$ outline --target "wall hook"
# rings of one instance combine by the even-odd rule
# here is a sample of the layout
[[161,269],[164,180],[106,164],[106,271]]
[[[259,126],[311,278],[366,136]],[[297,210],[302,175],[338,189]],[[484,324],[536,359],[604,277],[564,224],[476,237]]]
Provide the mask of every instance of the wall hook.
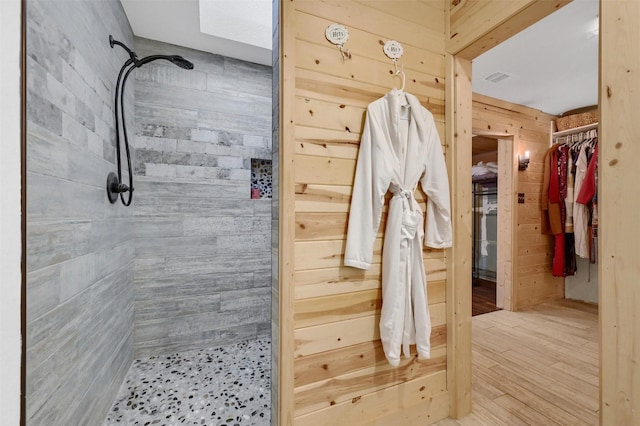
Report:
[[344,63],[346,59],[351,59],[351,57],[352,57],[350,52],[349,49],[345,50],[343,49],[343,45],[339,45],[338,48],[340,49],[341,55],[341,59],[343,63]]
[[349,37],[349,33],[346,27],[340,24],[332,24],[327,27],[325,32],[325,36],[330,42],[338,47],[340,51],[341,55],[341,61],[344,63],[346,59],[351,59],[351,54],[349,50],[344,48],[344,44],[348,41]]
[[402,64],[400,68],[398,68],[397,64],[397,60],[393,60],[395,72],[394,71],[394,76],[398,76],[401,78],[402,84],[400,90],[400,91],[404,91],[405,89],[406,78],[403,65]]
[[402,85],[400,90],[404,92],[406,80],[403,64],[399,69],[397,63],[397,62],[400,57],[402,57],[404,50],[401,44],[394,40],[388,40],[384,45],[383,50],[386,55],[393,61],[394,67],[394,76],[401,76]]

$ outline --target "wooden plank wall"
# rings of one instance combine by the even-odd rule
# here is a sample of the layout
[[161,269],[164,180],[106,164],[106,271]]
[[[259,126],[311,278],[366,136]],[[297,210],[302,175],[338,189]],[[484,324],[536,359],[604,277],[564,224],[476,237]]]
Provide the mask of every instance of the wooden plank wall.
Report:
[[[280,300],[288,303],[283,296],[293,289],[293,310],[281,318],[281,333],[288,333],[287,321],[293,321],[293,354],[281,350],[282,357],[293,356],[292,360],[281,359],[281,369],[293,364],[293,401],[288,402],[286,376],[281,372],[281,423],[288,424],[282,415],[290,403],[296,425],[367,424],[428,424],[449,414],[446,362],[446,259],[444,250],[425,250],[424,255],[433,328],[431,361],[419,362],[414,358],[403,360],[398,368],[391,368],[384,357],[379,340],[378,325],[381,302],[380,265],[384,218],[375,248],[377,262],[367,272],[342,265],[351,192],[361,131],[367,105],[400,84],[392,75],[394,65],[383,53],[382,46],[386,40],[395,39],[403,44],[405,53],[401,60],[407,77],[406,90],[416,95],[434,115],[440,136],[444,143],[445,59],[444,55],[445,15],[443,1],[303,1],[293,0],[282,7],[283,63],[295,62],[295,101],[285,93],[282,99],[293,101],[292,120],[282,120],[283,153],[295,145],[291,162],[281,153],[282,204],[290,196],[286,182],[293,172],[295,215],[280,213],[282,231],[295,222],[295,242],[282,240],[281,247],[293,243],[292,283],[287,280],[287,270],[281,271]],[[353,57],[343,63],[338,49],[325,39],[325,28],[332,23],[342,23],[348,27],[350,39],[346,46]],[[291,36],[296,49],[286,50],[286,41]],[[419,190],[417,197],[424,209],[425,195]]]
[[[473,131],[482,131],[506,135],[513,135],[515,155],[530,151],[531,160],[527,171],[517,171],[517,191],[525,194],[525,204],[517,204],[516,215],[515,262],[516,262],[513,297],[513,306],[515,310],[547,301],[564,298],[564,279],[552,277],[551,270],[552,248],[552,237],[541,233],[540,195],[542,190],[543,160],[545,152],[549,146],[550,123],[555,117],[534,109],[473,93]],[[512,196],[517,197],[517,192]]]
[[601,398],[600,425],[640,425],[640,316],[638,312],[640,301],[638,240],[640,242],[640,228],[637,220],[640,203],[635,187],[640,180],[640,169],[637,164],[640,153],[638,112],[640,108],[640,29],[638,25],[640,18],[640,3],[632,0],[619,1],[602,1],[600,5],[600,143],[598,189],[599,242],[600,324],[600,343],[601,363],[600,368]]
[[459,418],[470,412],[472,407],[471,394],[472,379],[471,374],[471,336],[472,330],[471,325],[472,235],[472,201],[471,168],[468,163],[472,153],[472,80],[471,76],[472,66],[471,61],[446,54],[445,65],[447,79],[446,94],[446,125],[448,138],[446,148],[447,162],[452,198],[453,244],[447,256],[447,347],[447,377],[450,400],[450,417]]

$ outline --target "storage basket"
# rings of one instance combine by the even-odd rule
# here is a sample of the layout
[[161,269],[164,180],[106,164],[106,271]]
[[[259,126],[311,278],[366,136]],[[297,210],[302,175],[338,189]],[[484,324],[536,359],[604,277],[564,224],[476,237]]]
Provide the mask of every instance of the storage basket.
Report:
[[556,121],[556,126],[559,131],[570,129],[583,126],[594,123],[598,122],[598,109],[577,114],[574,114],[563,117],[558,118]]

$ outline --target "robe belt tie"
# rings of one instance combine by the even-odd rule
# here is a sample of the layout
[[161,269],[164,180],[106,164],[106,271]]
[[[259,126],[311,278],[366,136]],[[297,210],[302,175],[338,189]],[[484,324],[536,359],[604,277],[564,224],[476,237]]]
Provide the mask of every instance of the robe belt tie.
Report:
[[403,240],[401,244],[400,254],[404,267],[404,289],[405,293],[404,304],[404,313],[401,346],[405,357],[410,357],[410,344],[415,342],[415,326],[413,318],[412,294],[413,290],[412,275],[413,271],[412,258],[412,249],[415,239],[418,234],[419,219],[422,217],[420,208],[414,197],[414,191],[404,189],[392,184],[390,189],[393,194],[393,199],[402,200],[402,214],[401,235]]
[[402,236],[412,240],[417,234],[417,230],[419,214],[419,207],[417,207],[417,203],[414,197],[414,191],[408,190],[404,190],[398,186],[392,185],[390,189],[393,195],[393,198],[402,200],[403,213],[402,218]]
[[394,197],[403,197],[409,200],[412,198],[413,198],[413,192],[409,190],[404,190],[398,189],[400,190],[395,191],[392,189],[391,191]]

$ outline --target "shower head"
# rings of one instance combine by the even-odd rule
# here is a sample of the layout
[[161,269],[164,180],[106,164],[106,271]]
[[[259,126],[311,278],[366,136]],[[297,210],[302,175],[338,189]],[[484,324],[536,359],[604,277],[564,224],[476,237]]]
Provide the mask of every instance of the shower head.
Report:
[[190,70],[194,68],[194,64],[191,62],[180,56],[176,55],[174,55],[169,60],[176,65],[184,69]]
[[[116,40],[110,34],[109,39],[109,43],[112,48],[116,45],[120,46],[130,55],[121,68],[118,75],[115,88],[115,97],[114,108],[116,132],[116,154],[118,174],[112,173],[107,177],[107,191],[109,200],[112,204],[116,202],[118,195],[125,206],[129,206],[132,202],[133,186],[133,174],[131,164],[131,158],[126,126],[126,122],[124,112],[125,103],[123,99],[126,81],[129,75],[136,69],[147,63],[157,60],[166,60],[186,70],[190,70],[194,68],[193,63],[178,55],[152,55],[138,60],[136,53],[130,49],[124,44]],[[122,184],[122,173],[120,149],[120,121],[121,123],[123,136],[129,174],[129,185]],[[127,201],[124,197],[125,192],[129,192]]]
[[193,63],[178,55],[151,55],[136,61],[135,64],[136,67],[140,67],[145,64],[157,60],[165,60],[169,61],[183,69],[190,70],[194,68]]

